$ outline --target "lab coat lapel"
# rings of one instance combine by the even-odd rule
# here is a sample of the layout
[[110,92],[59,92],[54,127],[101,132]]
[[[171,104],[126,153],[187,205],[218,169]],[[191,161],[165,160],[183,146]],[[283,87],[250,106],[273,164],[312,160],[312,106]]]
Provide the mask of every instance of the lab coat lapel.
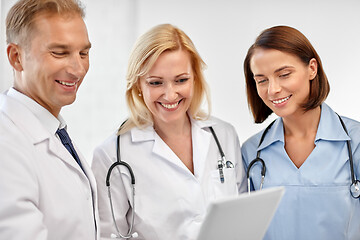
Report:
[[162,139],[155,133],[154,138],[154,140],[153,153],[164,159],[164,160],[169,162],[186,171],[186,172],[190,172],[178,157]]
[[206,161],[207,158],[209,153],[210,143],[212,136],[211,132],[209,132],[208,127],[213,126],[214,124],[211,120],[205,121],[200,121],[192,120],[192,139],[193,153],[194,175],[198,178],[200,178],[203,174]]
[[152,126],[150,126],[144,129],[133,128],[131,131],[132,137],[132,141],[135,142],[152,141],[154,142],[152,150],[152,153],[156,155],[165,161],[166,161],[174,165],[183,170],[187,173],[189,173],[189,171],[186,167],[177,156],[170,148],[158,135],[155,131]]
[[[98,206],[97,191],[96,180],[89,165],[88,164],[85,158],[74,143],[73,144],[75,149],[80,159],[81,164],[86,176],[89,181],[90,185],[92,192],[91,190],[92,195],[94,212],[95,216],[95,221],[97,225],[97,228],[99,228],[99,223],[97,220],[99,219]],[[78,168],[80,168],[76,162],[74,161],[76,164]],[[97,234],[99,234],[99,231],[97,231]]]
[[1,94],[0,107],[1,111],[3,111],[13,122],[30,140],[34,144],[38,143],[45,140],[45,139],[49,138],[49,135],[41,125],[38,119],[34,116],[32,112],[23,105],[9,97],[5,94]]
[[78,171],[82,171],[81,169],[71,155],[57,138],[46,130],[41,123],[30,110],[20,103],[7,96],[6,94],[1,94],[1,103],[0,107],[5,114],[13,121],[30,140],[34,145],[39,144],[47,140],[49,144],[48,145],[49,151],[59,158],[63,161],[70,165]]
[[[59,158],[67,164],[74,168],[76,171],[83,172],[81,168],[74,158],[73,157],[63,145],[59,139],[58,139],[54,136],[53,136],[49,138],[49,151],[53,154]],[[82,164],[85,161],[83,160],[82,159],[82,155],[80,158],[80,152],[77,150],[76,150]]]

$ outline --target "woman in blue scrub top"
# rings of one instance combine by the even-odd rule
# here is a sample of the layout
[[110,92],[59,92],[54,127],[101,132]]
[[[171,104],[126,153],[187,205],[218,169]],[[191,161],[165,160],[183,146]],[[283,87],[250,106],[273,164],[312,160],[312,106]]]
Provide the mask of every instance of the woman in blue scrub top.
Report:
[[[360,156],[360,126],[359,122],[345,117],[341,117],[347,129],[348,135],[344,129],[337,114],[324,102],[329,92],[329,84],[323,69],[320,58],[306,37],[296,29],[285,26],[277,26],[265,30],[258,36],[255,42],[248,51],[244,64],[248,102],[256,123],[261,123],[273,112],[279,117],[269,129],[259,147],[259,143],[264,130],[253,136],[244,143],[242,147],[243,160],[247,168],[251,161],[255,159],[258,151],[266,166],[266,172],[263,188],[285,186],[286,192],[270,225],[264,239],[337,239],[360,239],[360,199],[352,197],[350,192],[351,176],[349,157],[346,140],[350,140],[353,156],[355,177],[360,178],[359,160]],[[260,189],[262,164],[258,161],[250,168],[251,189],[256,190]]]

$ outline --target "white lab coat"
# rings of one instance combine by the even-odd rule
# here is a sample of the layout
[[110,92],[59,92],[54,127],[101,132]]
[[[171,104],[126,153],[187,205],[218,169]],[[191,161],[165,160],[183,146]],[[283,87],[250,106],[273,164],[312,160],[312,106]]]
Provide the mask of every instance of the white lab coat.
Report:
[[[192,133],[194,176],[176,155],[156,133],[151,125],[143,130],[134,128],[121,136],[120,150],[122,159],[132,167],[136,179],[135,190],[135,220],[134,229],[140,236],[136,239],[157,240],[186,240],[195,239],[197,235],[210,201],[227,196],[234,196],[241,192],[246,191],[245,175],[241,157],[239,141],[235,129],[229,124],[217,119],[213,118],[207,121],[200,121],[192,120]],[[109,201],[105,181],[107,172],[111,164],[116,161],[116,135],[115,133],[95,150],[92,168],[96,178],[98,187],[101,234],[102,239],[109,238],[111,233],[116,233],[112,220]],[[131,197],[131,189],[129,172],[122,166],[120,172],[115,168],[111,177],[112,196],[115,210],[115,214],[120,231],[123,235],[128,231],[132,208],[129,209],[128,201]],[[208,126],[213,126],[227,159],[231,161],[235,167],[225,169],[225,183],[221,183],[217,166],[217,162],[220,157],[218,148]]]
[[96,183],[90,168],[78,150],[77,151],[86,174],[82,170],[57,137],[46,130],[37,117],[24,105],[5,94],[0,94],[0,239],[43,240],[75,240],[84,239],[88,240],[99,239],[99,234],[96,230],[96,225],[98,221]]

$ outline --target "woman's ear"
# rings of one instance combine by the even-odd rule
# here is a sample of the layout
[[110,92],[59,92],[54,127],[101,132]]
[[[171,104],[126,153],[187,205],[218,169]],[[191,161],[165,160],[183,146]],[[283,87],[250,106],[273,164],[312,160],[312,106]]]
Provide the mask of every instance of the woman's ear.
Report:
[[138,92],[138,96],[141,97],[142,97],[142,94],[140,82],[140,77],[139,77],[136,83],[136,87]]
[[314,58],[312,58],[309,62],[309,79],[312,80],[317,76],[318,64],[316,59]]
[[7,54],[9,62],[14,69],[19,72],[23,70],[21,58],[21,50],[19,46],[13,43],[10,43],[7,47]]

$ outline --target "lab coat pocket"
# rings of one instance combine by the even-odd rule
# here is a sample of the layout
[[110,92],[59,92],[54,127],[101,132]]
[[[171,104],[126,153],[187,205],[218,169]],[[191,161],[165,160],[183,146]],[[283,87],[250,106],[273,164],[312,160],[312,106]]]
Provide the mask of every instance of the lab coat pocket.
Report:
[[219,170],[213,170],[211,173],[211,179],[213,187],[213,190],[215,198],[219,198],[221,197],[237,195],[236,175],[235,168],[224,168],[223,170],[224,176],[224,180],[223,184],[220,180],[220,177]]

